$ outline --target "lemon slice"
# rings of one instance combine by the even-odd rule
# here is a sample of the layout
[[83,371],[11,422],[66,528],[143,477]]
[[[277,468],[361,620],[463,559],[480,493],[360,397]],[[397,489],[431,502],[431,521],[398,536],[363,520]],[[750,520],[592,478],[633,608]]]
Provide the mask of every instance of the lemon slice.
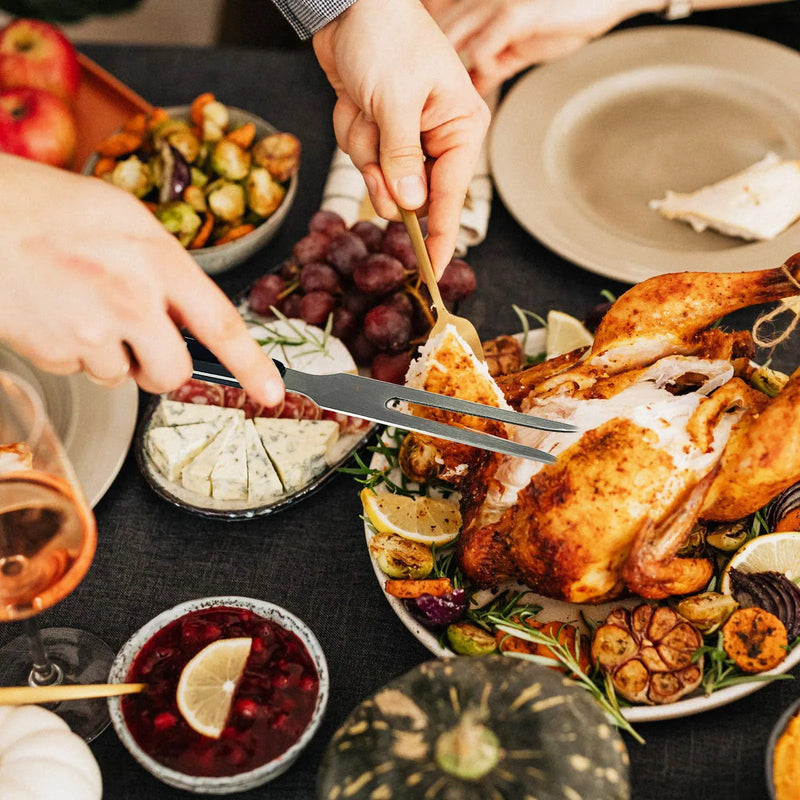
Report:
[[725,568],[720,585],[720,592],[731,594],[730,581],[730,569],[734,568],[742,572],[748,573],[766,571],[770,570],[783,573],[791,580],[796,581],[800,576],[800,532],[781,532],[762,535],[749,541],[736,551]]
[[252,640],[249,636],[215,641],[197,653],[183,668],[177,688],[177,706],[191,728],[202,735],[212,738],[218,738],[226,724],[234,694],[242,675],[251,649]]
[[587,330],[579,320],[561,311],[552,310],[548,312],[545,345],[546,355],[548,359],[571,351],[592,344],[593,340],[592,334]]
[[411,497],[388,493],[376,493],[366,487],[360,494],[366,516],[378,532],[394,533],[410,540],[420,543],[439,546],[454,541],[461,529],[461,516],[459,506],[455,500],[429,497]]

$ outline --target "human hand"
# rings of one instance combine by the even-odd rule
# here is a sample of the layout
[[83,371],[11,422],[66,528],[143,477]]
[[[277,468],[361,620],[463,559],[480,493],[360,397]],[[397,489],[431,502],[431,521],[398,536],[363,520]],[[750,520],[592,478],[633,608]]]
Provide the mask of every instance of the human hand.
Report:
[[3,247],[2,288],[0,295],[0,338],[43,370],[61,374],[83,371],[105,385],[116,385],[130,374],[145,391],[160,393],[180,386],[191,375],[191,360],[178,327],[185,326],[216,355],[260,404],[277,405],[283,394],[283,385],[273,364],[250,335],[244,322],[226,296],[137,198],[98,179],[81,176],[0,153],[0,241]]
[[468,67],[476,89],[485,96],[514,74],[534,64],[560,58],[579,49],[591,40],[603,34],[627,18],[641,12],[656,10],[665,3],[657,0],[503,0],[422,0]]
[[451,45],[418,0],[359,0],[314,36],[314,47],[320,64],[339,97],[334,110],[334,126],[338,143],[363,174],[375,211],[387,219],[397,218],[397,205],[410,210],[420,209],[428,199],[428,247],[436,274],[440,277],[453,254],[464,201],[489,121],[489,113]]

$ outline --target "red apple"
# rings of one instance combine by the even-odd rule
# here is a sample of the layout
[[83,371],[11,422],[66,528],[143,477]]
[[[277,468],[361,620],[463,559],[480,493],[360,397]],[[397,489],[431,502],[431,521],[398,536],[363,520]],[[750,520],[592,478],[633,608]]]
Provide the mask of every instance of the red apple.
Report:
[[74,117],[70,108],[64,101],[55,95],[40,89],[25,87],[19,87],[0,91],[0,151],[63,167],[68,166],[71,162],[75,147],[77,131]]
[[49,91],[71,103],[76,97],[80,76],[80,68],[76,50],[68,39],[53,25],[37,20],[21,18],[13,21],[0,30],[0,89],[27,86]]

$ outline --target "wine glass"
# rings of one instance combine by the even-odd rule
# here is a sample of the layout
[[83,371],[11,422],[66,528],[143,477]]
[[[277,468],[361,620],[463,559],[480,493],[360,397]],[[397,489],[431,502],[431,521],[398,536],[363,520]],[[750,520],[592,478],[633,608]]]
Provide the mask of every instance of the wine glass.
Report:
[[[10,372],[0,371],[0,621],[20,621],[25,633],[0,649],[0,685],[13,686],[25,685],[38,686],[106,682],[114,654],[106,644],[88,632],[70,628],[40,629],[34,615],[56,604],[79,584],[91,564],[97,539],[95,519],[63,447],[46,415],[41,399],[26,381]],[[93,699],[58,703],[48,707],[64,718],[72,730],[89,742],[109,724],[106,701]]]

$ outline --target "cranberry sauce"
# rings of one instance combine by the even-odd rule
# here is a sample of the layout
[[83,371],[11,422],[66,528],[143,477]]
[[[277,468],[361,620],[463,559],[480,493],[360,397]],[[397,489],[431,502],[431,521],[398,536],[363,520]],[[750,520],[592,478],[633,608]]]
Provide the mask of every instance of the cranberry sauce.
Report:
[[[251,770],[276,758],[298,740],[312,717],[318,693],[318,676],[311,657],[301,640],[293,633],[246,609],[220,607],[191,612],[167,625],[150,639],[135,658],[127,677],[128,681],[149,683],[146,693],[123,697],[122,710],[126,723],[139,746],[161,764],[190,775],[221,777]],[[217,639],[252,636],[251,651],[233,701],[227,724],[218,740],[203,736],[190,728],[177,708],[176,690],[183,667],[200,650]]]

